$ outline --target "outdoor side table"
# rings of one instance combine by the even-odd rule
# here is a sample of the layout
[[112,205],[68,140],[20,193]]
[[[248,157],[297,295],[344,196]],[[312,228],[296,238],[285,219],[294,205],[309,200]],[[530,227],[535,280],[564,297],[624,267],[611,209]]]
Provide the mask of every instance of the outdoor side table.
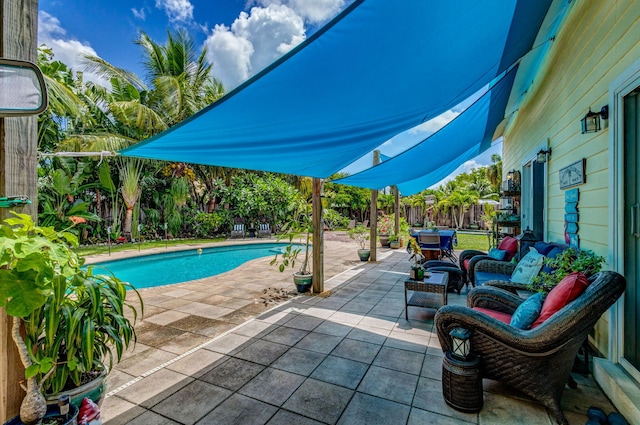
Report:
[[468,413],[477,412],[481,410],[483,403],[483,393],[482,380],[479,369],[479,357],[474,355],[465,360],[460,360],[455,358],[451,355],[451,351],[447,351],[443,357],[442,372],[442,386],[443,396],[447,404],[457,410]]
[[[448,273],[444,272],[426,272],[423,281],[417,281],[410,279],[405,280],[404,286],[405,304],[405,317],[408,321],[408,306],[411,306],[436,309],[447,304]],[[408,291],[414,292],[408,300]]]

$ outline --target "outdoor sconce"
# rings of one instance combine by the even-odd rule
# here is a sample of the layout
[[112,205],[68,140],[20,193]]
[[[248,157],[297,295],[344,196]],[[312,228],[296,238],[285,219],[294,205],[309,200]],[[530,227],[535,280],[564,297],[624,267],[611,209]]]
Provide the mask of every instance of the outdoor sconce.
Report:
[[536,158],[536,162],[542,164],[546,162],[550,158],[552,151],[551,147],[547,150],[541,149],[537,154]]
[[592,112],[590,108],[588,113],[581,119],[582,130],[582,134],[587,133],[600,131],[601,129],[600,119],[607,120],[608,118],[608,105],[604,105],[599,112]]
[[507,172],[507,174],[506,176],[507,180],[513,180],[515,174],[515,170],[510,170],[511,171]]
[[450,333],[452,340],[452,351],[451,355],[455,358],[459,360],[466,361],[471,353],[471,342],[470,344],[471,331],[470,330],[458,327],[453,329]]

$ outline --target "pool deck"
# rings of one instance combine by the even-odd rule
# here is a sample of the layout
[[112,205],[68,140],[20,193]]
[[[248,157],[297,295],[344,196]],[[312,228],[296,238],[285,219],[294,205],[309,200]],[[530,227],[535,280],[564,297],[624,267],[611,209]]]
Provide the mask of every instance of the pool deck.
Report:
[[[326,233],[324,254],[326,295],[320,296],[285,294],[293,289],[290,272],[280,273],[270,265],[271,257],[255,260],[224,274],[190,282],[140,290],[145,306],[144,319],[136,324],[139,343],[109,375],[109,393],[101,408],[105,424],[354,424],[509,424],[513,423],[554,424],[545,408],[522,395],[494,381],[484,380],[484,408],[477,414],[460,413],[445,404],[441,390],[441,350],[433,325],[433,309],[409,308],[409,321],[404,319],[403,283],[408,274],[408,254],[403,250],[379,249],[377,263],[360,262],[357,255],[357,245],[338,233]],[[580,387],[565,390],[562,403],[565,414],[571,424],[585,424],[588,406],[598,406],[610,413],[614,408],[591,377],[573,374]],[[88,258],[91,262],[137,255],[137,251]],[[461,295],[449,294],[449,303],[466,304],[466,287]],[[256,242],[242,240],[231,243]]]

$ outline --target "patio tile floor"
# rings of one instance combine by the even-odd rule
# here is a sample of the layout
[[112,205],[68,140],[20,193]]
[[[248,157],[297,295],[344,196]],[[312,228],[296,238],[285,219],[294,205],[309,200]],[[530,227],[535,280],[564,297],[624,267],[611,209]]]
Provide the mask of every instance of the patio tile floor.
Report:
[[[472,414],[457,412],[443,401],[441,378],[442,353],[433,326],[434,310],[410,308],[408,321],[404,319],[403,283],[408,271],[408,255],[403,251],[379,250],[377,263],[359,263],[354,244],[341,242],[325,248],[325,262],[333,261],[347,271],[328,278],[325,288],[333,292],[327,297],[303,296],[281,303],[262,303],[262,291],[248,288],[241,296],[232,283],[237,273],[245,283],[248,270],[268,265],[269,259],[259,260],[216,278],[230,290],[217,292],[204,284],[207,280],[142,291],[143,298],[155,304],[151,315],[139,324],[139,339],[144,345],[129,354],[110,377],[111,391],[102,406],[104,424],[199,424],[301,424],[501,424],[522,423],[550,425],[554,423],[545,408],[498,382],[484,380],[484,406],[481,412]],[[587,407],[600,405],[606,412],[615,410],[592,378],[575,375],[580,387],[575,390],[566,388],[563,397],[565,415],[571,424],[585,424]],[[292,287],[287,276],[259,271],[264,278],[263,287]],[[234,310],[226,316],[202,315],[214,301],[219,308]],[[462,295],[449,294],[449,303],[463,303],[467,293],[464,289]],[[190,297],[187,303],[178,302],[181,294]],[[252,306],[258,311],[252,314],[242,310]],[[194,297],[192,292],[200,292],[203,298]],[[123,385],[128,376],[136,378]],[[354,261],[344,261],[352,255]]]

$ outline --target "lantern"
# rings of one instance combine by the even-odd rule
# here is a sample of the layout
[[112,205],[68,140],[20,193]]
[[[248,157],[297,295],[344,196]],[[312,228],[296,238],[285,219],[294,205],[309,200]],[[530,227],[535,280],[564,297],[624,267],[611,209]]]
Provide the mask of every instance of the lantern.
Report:
[[452,355],[455,359],[464,361],[468,359],[470,355],[471,349],[470,336],[471,338],[471,331],[463,328],[458,328],[453,329],[450,333],[452,340]]

